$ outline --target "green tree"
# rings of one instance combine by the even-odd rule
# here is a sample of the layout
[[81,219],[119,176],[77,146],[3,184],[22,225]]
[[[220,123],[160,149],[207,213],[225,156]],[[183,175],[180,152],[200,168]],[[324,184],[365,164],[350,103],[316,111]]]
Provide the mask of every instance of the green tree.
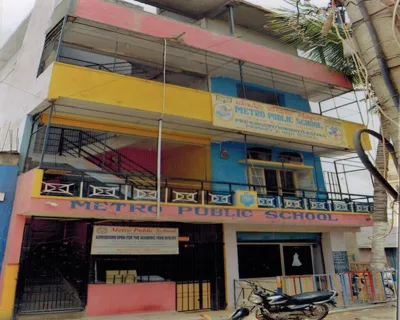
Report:
[[[346,39],[346,35],[353,35],[347,24],[344,24],[345,14],[343,10],[337,8],[333,11],[331,7],[320,8],[306,2],[302,6],[298,0],[286,0],[293,5],[293,10],[287,9],[281,9],[267,15],[265,27],[272,35],[302,51],[307,58],[322,63],[335,70],[341,72],[349,77],[355,86],[365,85],[355,62],[349,50],[342,40]],[[372,242],[371,269],[380,270],[385,267],[386,259],[384,244],[384,237],[387,231],[387,193],[380,183],[374,182],[374,210],[372,217],[374,222]],[[388,167],[388,155],[383,153],[383,146],[380,142],[376,158],[376,165],[379,171],[385,175],[385,171]],[[390,123],[385,117],[381,117],[381,125],[386,137],[388,137]]]

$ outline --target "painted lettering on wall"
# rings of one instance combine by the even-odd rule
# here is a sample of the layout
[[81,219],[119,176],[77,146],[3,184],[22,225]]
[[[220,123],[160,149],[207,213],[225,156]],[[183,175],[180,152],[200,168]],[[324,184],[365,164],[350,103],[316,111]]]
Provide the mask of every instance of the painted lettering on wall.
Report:
[[[177,207],[171,206],[161,206],[161,215],[165,210],[172,211],[177,217],[190,218],[196,217],[201,219],[214,218],[219,217],[224,220],[260,220],[260,216],[265,220],[296,220],[313,221],[317,222],[322,221],[326,221],[335,222],[340,220],[334,214],[328,213],[301,212],[283,211],[282,212],[244,209],[207,207],[181,206]],[[70,201],[70,209],[81,209],[100,212],[105,211],[109,211],[121,214],[149,215],[154,216],[157,212],[157,206],[150,204],[109,203],[105,202],[75,201]]]

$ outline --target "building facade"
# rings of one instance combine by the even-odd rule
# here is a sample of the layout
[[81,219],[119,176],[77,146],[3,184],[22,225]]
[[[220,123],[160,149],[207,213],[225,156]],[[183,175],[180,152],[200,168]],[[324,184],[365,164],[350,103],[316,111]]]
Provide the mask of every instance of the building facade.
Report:
[[[233,307],[235,300],[235,280],[253,278],[272,279],[274,287],[276,276],[347,272],[348,262],[344,232],[357,232],[360,227],[371,225],[372,202],[369,196],[327,191],[320,157],[341,156],[353,150],[352,134],[363,125],[322,116],[311,112],[310,101],[318,102],[351,91],[351,83],[342,75],[314,62],[298,57],[295,49],[276,40],[263,27],[266,10],[243,1],[202,1],[202,6],[189,5],[184,1],[150,1],[160,7],[156,15],[118,1],[91,0],[39,1],[30,16],[1,52],[8,57],[1,73],[7,78],[8,88],[2,98],[6,110],[2,126],[19,136],[20,171],[1,278],[1,316],[8,320],[12,314],[71,311],[83,311],[89,316],[164,311],[218,310]],[[3,129],[0,133],[0,142],[6,134]]]

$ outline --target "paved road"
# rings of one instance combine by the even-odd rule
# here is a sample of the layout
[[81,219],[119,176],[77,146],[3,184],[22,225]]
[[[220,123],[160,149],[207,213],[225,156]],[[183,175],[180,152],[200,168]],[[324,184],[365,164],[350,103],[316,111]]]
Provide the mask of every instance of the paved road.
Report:
[[373,320],[377,319],[384,320],[388,320],[395,319],[396,308],[392,306],[387,306],[384,308],[379,308],[369,309],[351,312],[347,312],[334,314],[327,317],[326,319],[333,320]]

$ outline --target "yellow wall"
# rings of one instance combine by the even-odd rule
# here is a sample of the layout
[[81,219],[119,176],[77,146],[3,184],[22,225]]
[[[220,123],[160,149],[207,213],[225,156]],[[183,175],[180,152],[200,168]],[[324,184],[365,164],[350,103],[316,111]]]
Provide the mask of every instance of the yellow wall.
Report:
[[7,265],[3,268],[4,276],[4,280],[1,294],[0,315],[0,320],[10,320],[12,317],[14,306],[16,291],[17,281],[18,275],[19,265]]
[[[54,63],[53,74],[49,89],[48,98],[49,101],[55,101],[61,98],[67,98],[101,104],[155,113],[161,113],[163,102],[163,86],[161,83],[82,67],[60,63]],[[166,85],[166,97],[165,114],[182,118],[191,119],[204,122],[209,126],[212,122],[212,93],[171,85]],[[355,131],[364,127],[363,125],[351,122],[343,121],[350,149],[355,149],[352,140]],[[371,149],[368,135],[366,136],[364,145],[366,149]]]
[[[48,97],[49,101],[54,101],[62,97],[92,102],[97,103],[153,112],[161,113],[162,109],[163,93],[163,84],[157,82],[111,73],[70,65],[59,63],[55,63],[53,70],[53,74],[49,90]],[[167,85],[165,113],[171,115],[212,122],[211,99],[211,95],[207,92],[171,85]]]

